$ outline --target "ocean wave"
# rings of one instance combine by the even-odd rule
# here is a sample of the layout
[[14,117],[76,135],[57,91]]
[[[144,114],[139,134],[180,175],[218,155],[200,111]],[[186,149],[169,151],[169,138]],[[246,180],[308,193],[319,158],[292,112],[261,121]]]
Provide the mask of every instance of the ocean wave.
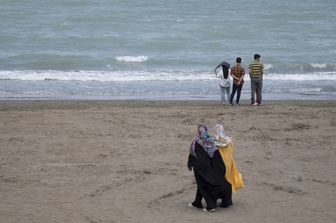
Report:
[[[41,70],[16,70],[12,71],[0,71],[0,80],[12,80],[35,81],[108,81],[119,81],[123,82],[128,81],[185,81],[210,80],[216,80],[215,75],[210,72],[184,71],[152,71],[154,72],[146,71],[85,71],[81,70],[75,71],[42,70]],[[287,74],[265,73],[264,76],[264,80],[294,81],[336,81],[336,72],[314,72],[316,73],[296,74]],[[249,81],[248,75],[246,75],[244,80]]]
[[148,58],[147,56],[119,56],[114,58],[116,59],[116,60],[120,62],[131,63],[138,63],[145,62],[149,59]]
[[321,92],[322,88],[300,88],[296,89],[289,89],[288,91],[291,93],[308,94],[311,94]]
[[271,64],[264,64],[264,70],[268,70],[274,67],[273,66],[272,64]]
[[311,63],[310,65],[314,68],[321,68],[319,69],[327,68],[327,64],[312,63]]
[[196,80],[208,80],[215,79],[214,75],[206,72],[201,73],[197,72],[188,72],[174,71],[166,72],[158,71],[154,72],[140,71],[77,71],[62,71],[52,70],[40,71],[26,70],[22,71],[0,71],[0,80],[13,80],[36,81],[50,81],[54,80],[65,81],[122,81],[120,82],[129,81],[173,81]]
[[336,72],[315,72],[317,73],[303,74],[278,74],[274,73],[270,74],[265,74],[264,77],[265,80],[273,80],[292,81],[315,81],[330,80],[335,81],[336,79]]
[[280,64],[264,64],[264,69],[266,72],[273,73],[278,73],[280,74],[285,72],[288,73],[299,73],[306,74],[304,73],[323,72],[327,72],[336,71],[336,64],[332,63],[297,63],[299,64],[292,63],[284,64],[278,63]]

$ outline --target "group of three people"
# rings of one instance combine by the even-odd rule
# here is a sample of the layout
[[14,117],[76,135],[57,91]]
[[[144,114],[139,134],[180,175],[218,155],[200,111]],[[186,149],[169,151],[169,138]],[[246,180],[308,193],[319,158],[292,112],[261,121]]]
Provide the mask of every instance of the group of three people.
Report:
[[[189,170],[193,170],[195,179],[197,186],[196,195],[194,200],[189,206],[211,212],[215,211],[217,204],[217,200],[221,200],[219,207],[226,208],[232,205],[232,192],[234,192],[238,189],[244,186],[241,174],[240,174],[232,157],[232,143],[231,138],[226,136],[224,133],[224,127],[218,124],[215,126],[217,134],[215,138],[211,137],[208,133],[208,129],[206,125],[202,124],[197,126],[197,136],[192,141],[189,154],[187,166],[188,166]],[[203,198],[205,202],[205,209],[203,206],[202,202]]]
[[[240,105],[239,104],[242,89],[244,82],[245,70],[241,64],[242,59],[238,56],[236,59],[236,63],[230,70],[230,64],[224,61],[215,68],[215,72],[216,76],[220,78],[219,82],[221,91],[221,102],[224,106],[226,101],[226,95],[227,97],[227,101],[233,106],[233,99],[237,91],[236,104]],[[249,73],[251,81],[251,105],[261,105],[262,95],[262,87],[263,83],[262,79],[263,75],[263,70],[264,66],[260,61],[260,57],[259,53],[254,55],[254,60],[249,66]],[[230,95],[230,81],[229,72],[233,80],[232,91]],[[222,73],[219,72],[220,67],[222,69]]]

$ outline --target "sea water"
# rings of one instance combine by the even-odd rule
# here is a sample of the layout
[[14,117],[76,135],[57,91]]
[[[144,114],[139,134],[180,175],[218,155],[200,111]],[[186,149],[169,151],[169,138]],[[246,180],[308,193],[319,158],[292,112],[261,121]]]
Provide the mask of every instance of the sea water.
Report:
[[[248,65],[252,60],[255,53],[260,54],[265,68],[263,95],[264,99],[285,100],[313,99],[318,100],[336,100],[336,0],[279,1],[273,0],[238,1],[220,0],[95,0],[59,0],[55,1],[35,0],[0,0],[0,99],[113,99],[204,100],[219,99],[219,85],[213,70],[221,61],[226,61],[233,65],[236,57],[242,57],[242,64],[248,73]],[[247,73],[241,99],[250,99],[250,81]]]

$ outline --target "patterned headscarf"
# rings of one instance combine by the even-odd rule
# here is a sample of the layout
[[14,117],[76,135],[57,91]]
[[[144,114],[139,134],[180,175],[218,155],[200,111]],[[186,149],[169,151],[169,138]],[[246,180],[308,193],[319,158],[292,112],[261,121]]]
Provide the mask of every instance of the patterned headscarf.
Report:
[[198,125],[197,130],[198,136],[195,137],[192,142],[190,148],[190,154],[197,158],[197,156],[195,152],[195,146],[196,142],[202,146],[204,150],[205,150],[208,154],[212,159],[214,153],[217,149],[217,148],[211,136],[209,136],[207,126],[203,124],[199,124],[201,125]]
[[215,127],[216,133],[215,140],[214,140],[216,145],[222,147],[227,147],[231,142],[231,138],[225,134],[224,130],[224,126],[220,124],[216,124]]

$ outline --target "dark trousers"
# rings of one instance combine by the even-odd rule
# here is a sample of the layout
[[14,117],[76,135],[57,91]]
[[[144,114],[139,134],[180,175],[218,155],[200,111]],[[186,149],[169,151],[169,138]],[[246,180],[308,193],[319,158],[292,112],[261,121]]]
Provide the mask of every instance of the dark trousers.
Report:
[[231,105],[233,103],[233,99],[235,95],[235,94],[237,90],[237,96],[236,101],[238,104],[240,99],[242,87],[244,85],[239,85],[233,84],[233,88],[231,94],[230,101]]
[[262,96],[262,91],[263,83],[262,79],[251,79],[251,101],[252,105],[254,102],[255,104],[255,93],[257,97],[256,96],[257,101],[256,102],[259,104],[261,104]]

